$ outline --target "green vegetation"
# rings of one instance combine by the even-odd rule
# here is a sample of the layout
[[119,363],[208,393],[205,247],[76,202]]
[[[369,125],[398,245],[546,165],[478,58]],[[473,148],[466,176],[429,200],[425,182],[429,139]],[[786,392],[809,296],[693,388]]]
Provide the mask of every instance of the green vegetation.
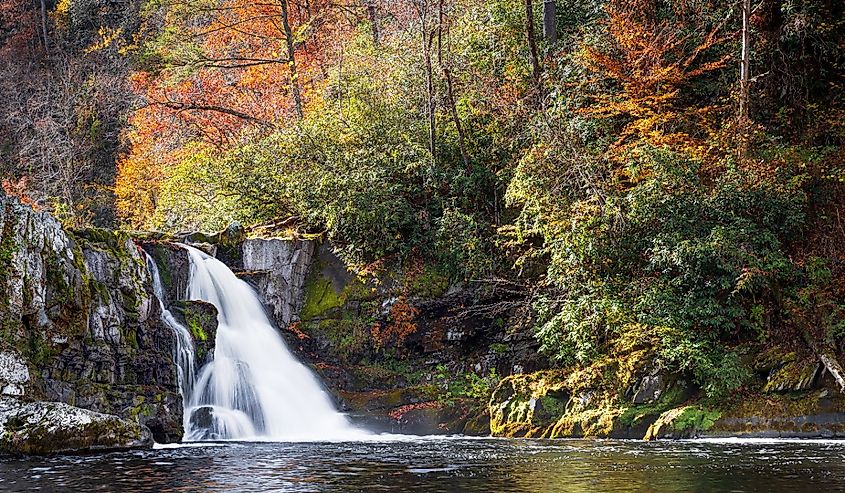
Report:
[[[43,91],[17,91],[18,81],[50,81],[11,70],[0,73],[6,115],[24,114],[18,108],[47,108],[31,122],[0,122],[5,191],[77,223],[115,214],[124,227],[168,230],[221,229],[232,221],[292,237],[325,237],[338,255],[364,276],[377,272],[385,285],[355,280],[338,290],[331,280],[313,274],[306,287],[302,337],[321,333],[352,360],[366,349],[402,358],[417,329],[415,299],[441,297],[452,285],[497,291],[508,315],[494,315],[512,330],[530,330],[553,365],[583,379],[564,386],[576,393],[595,383],[600,400],[567,411],[573,418],[543,432],[607,430],[618,415],[625,421],[678,408],[665,400],[635,410],[624,395],[647,369],[683,376],[706,402],[721,402],[762,377],[770,380],[765,393],[809,386],[821,355],[834,362],[845,350],[845,233],[841,221],[845,192],[845,6],[835,0],[763,1],[745,20],[734,1],[676,2],[665,0],[587,0],[560,2],[545,28],[556,36],[539,36],[544,2],[515,0],[375,1],[346,6],[315,0],[305,9],[230,1],[174,3],[146,1],[109,21],[70,22],[82,3],[64,0],[51,9],[52,55],[35,50],[34,30],[14,27],[14,14],[0,20],[0,56],[74,81],[61,86],[80,90],[61,101],[38,102]],[[448,395],[482,398],[490,392],[498,377],[469,374],[449,377]],[[668,417],[692,430],[712,422],[709,411],[686,409]],[[93,229],[78,233],[84,240],[113,247],[127,237]],[[381,313],[371,291],[377,286],[400,300]],[[0,282],[13,248],[5,229],[0,238]],[[793,355],[764,365],[754,357],[776,346]],[[105,84],[89,65],[108,60],[116,85]],[[560,412],[558,398],[534,389],[547,412]],[[496,356],[508,355],[509,347],[499,342],[488,349]],[[11,12],[29,12],[22,0],[9,0]],[[123,293],[128,315],[139,301]],[[520,401],[514,415],[530,415],[528,404]],[[73,160],[55,149],[71,142]],[[740,59],[751,65],[751,75],[739,72]],[[63,176],[56,185],[44,176]]]

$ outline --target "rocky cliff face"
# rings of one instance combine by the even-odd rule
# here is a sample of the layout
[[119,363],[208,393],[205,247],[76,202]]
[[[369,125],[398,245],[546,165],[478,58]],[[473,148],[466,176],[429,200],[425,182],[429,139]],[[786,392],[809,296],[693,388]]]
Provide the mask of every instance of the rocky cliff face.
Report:
[[[372,429],[409,433],[449,433],[488,434],[486,396],[499,377],[545,367],[547,363],[537,353],[537,345],[532,336],[509,330],[513,310],[508,309],[507,294],[488,287],[470,287],[450,286],[447,278],[430,267],[410,275],[397,271],[384,271],[375,276],[359,277],[333,254],[329,244],[314,245],[306,276],[303,280],[301,308],[292,319],[276,318],[289,344],[299,356],[311,364],[343,409]],[[294,284],[299,285],[299,272],[305,272],[298,264]]]
[[[0,367],[0,386],[5,397],[0,415],[0,451],[46,451],[97,447],[106,448],[135,446],[149,443],[149,429],[158,441],[172,441],[181,437],[181,403],[172,356],[173,336],[160,322],[160,310],[153,297],[149,275],[139,249],[127,235],[101,230],[66,232],[52,216],[34,210],[0,194],[0,294]],[[25,436],[54,437],[41,448],[27,449]],[[93,435],[86,440],[78,438],[88,432]],[[104,425],[115,433],[104,433]],[[40,401],[64,404],[35,404]]]
[[273,318],[280,327],[286,327],[292,322],[297,320],[304,301],[303,291],[308,270],[311,264],[314,250],[314,241],[274,239],[247,239],[242,244],[242,264],[244,272],[241,277],[245,277],[257,287],[262,303],[269,308]]

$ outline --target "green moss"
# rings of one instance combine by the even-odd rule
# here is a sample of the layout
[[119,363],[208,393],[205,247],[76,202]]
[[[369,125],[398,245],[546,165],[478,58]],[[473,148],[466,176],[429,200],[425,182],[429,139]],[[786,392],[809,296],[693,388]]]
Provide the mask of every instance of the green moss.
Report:
[[680,385],[671,385],[654,403],[625,407],[618,419],[621,425],[629,427],[639,424],[646,419],[660,414],[679,405],[689,397],[687,389]]
[[769,392],[794,391],[805,390],[810,388],[820,368],[818,361],[814,359],[792,360],[773,370],[772,370],[767,382],[764,387],[763,392]]
[[[15,243],[14,239],[13,230],[16,222],[12,214],[11,205],[7,205],[5,212],[5,219],[2,230],[0,230],[0,286],[5,286],[8,280],[8,274],[11,270],[11,265],[18,247]],[[0,297],[0,307],[8,303],[5,297]]]
[[721,416],[722,412],[699,405],[689,405],[671,409],[661,414],[658,418],[647,430],[644,439],[649,440],[664,437],[682,438],[695,436],[699,432],[710,430]]
[[134,349],[138,349],[139,347],[137,340],[137,333],[133,330],[128,330],[124,332],[123,337],[124,340],[128,346]]
[[156,244],[150,249],[151,256],[158,269],[161,282],[166,289],[173,285],[173,275],[170,269],[170,265],[168,261],[170,254],[168,247],[162,244]]
[[343,291],[338,292],[333,288],[331,280],[318,275],[318,276],[309,277],[305,287],[305,301],[300,316],[302,320],[307,320],[319,317],[332,309],[342,307],[346,300],[346,297]]
[[47,341],[41,333],[36,331],[30,331],[28,341],[27,351],[24,353],[28,360],[37,368],[44,368],[52,360],[56,353],[49,341]]
[[679,432],[690,431],[705,431],[711,429],[715,423],[721,416],[721,412],[695,405],[685,407],[683,411],[675,418],[671,424],[672,429]]
[[496,355],[501,356],[507,354],[509,348],[506,344],[498,343],[494,343],[489,346],[490,351]]
[[446,293],[450,284],[449,276],[442,271],[437,265],[426,265],[423,269],[422,273],[412,278],[409,283],[408,288],[410,296],[428,299],[435,298],[442,296]]
[[[197,318],[192,317],[187,320],[188,327],[194,339],[205,342],[208,338],[208,336],[202,325],[198,322]],[[194,312],[191,312],[192,315],[198,315]]]

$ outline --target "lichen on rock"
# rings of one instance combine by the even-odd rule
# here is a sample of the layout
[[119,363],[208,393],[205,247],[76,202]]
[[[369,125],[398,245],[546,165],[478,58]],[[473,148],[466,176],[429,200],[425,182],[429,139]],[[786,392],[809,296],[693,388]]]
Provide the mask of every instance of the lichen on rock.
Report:
[[149,447],[152,443],[152,437],[149,430],[136,422],[123,419],[117,416],[99,413],[58,402],[25,402],[14,398],[0,397],[0,453],[23,454],[43,454],[101,450],[120,450]]

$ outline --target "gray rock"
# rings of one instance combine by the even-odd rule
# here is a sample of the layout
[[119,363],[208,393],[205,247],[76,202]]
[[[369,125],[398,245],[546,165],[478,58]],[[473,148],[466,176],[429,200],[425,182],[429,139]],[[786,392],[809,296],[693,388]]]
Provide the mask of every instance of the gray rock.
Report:
[[30,379],[29,370],[21,356],[16,352],[0,352],[0,394],[4,395],[19,396],[24,395],[26,386]]
[[663,394],[666,388],[665,378],[661,372],[656,372],[642,377],[635,391],[632,402],[637,405],[654,403]]
[[94,412],[58,402],[24,402],[17,399],[0,397],[0,452],[15,454],[42,454],[74,452],[96,450],[122,450],[148,447],[152,445],[152,437],[150,431],[137,423],[111,415]]
[[[178,439],[182,434],[181,398],[178,393],[175,365],[172,360],[173,334],[160,323],[158,304],[153,297],[150,277],[140,250],[127,234],[95,229],[68,232],[50,215],[20,204],[16,199],[0,196],[0,319],[4,335],[0,339],[0,395],[19,397],[34,405],[39,401],[63,403],[97,413],[112,415],[141,427],[146,424],[162,442]],[[27,448],[22,441],[33,434],[20,434],[15,437],[17,449]],[[60,436],[60,431],[51,425],[49,432]]]
[[280,327],[285,327],[296,319],[304,301],[303,290],[308,269],[314,252],[314,244],[310,241],[279,239],[247,239],[242,243],[243,268],[254,273],[259,272],[263,275],[253,275],[252,280],[256,283],[261,301],[271,310],[273,318]]

